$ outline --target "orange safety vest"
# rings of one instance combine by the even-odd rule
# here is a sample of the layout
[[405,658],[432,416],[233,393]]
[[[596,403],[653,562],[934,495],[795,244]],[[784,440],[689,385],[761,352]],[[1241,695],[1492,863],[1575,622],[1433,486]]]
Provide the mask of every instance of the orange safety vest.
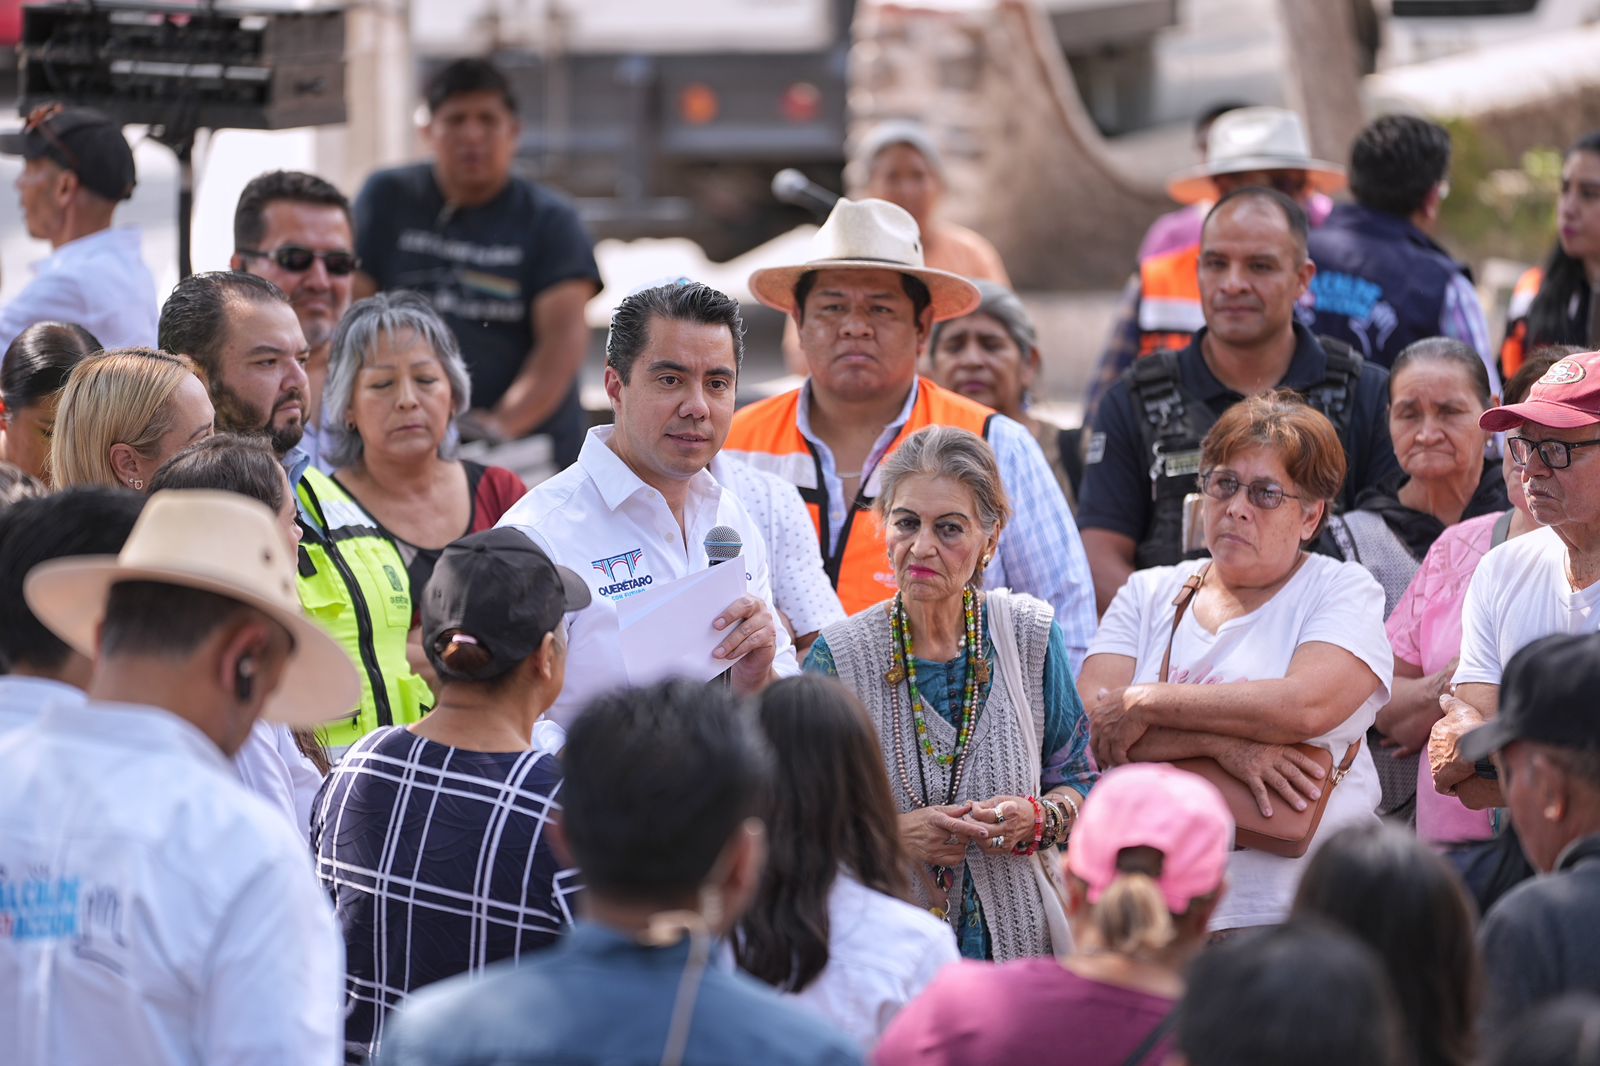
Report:
[[[724,450],[747,462],[778,475],[796,485],[814,520],[827,573],[847,613],[852,615],[887,598],[896,591],[895,577],[888,563],[882,524],[871,508],[879,486],[881,460],[864,482],[841,528],[838,544],[830,544],[828,521],[829,504],[820,455],[798,428],[799,389],[744,407],[735,416]],[[904,426],[884,454],[891,453],[914,432],[931,425],[953,426],[986,437],[994,410],[919,377],[917,399]]]
[[1137,322],[1140,332],[1140,358],[1164,350],[1182,350],[1190,344],[1193,334],[1205,325],[1198,279],[1199,243],[1145,259],[1140,265],[1141,288]]
[[1521,275],[1513,290],[1507,312],[1507,334],[1500,350],[1501,374],[1503,379],[1509,379],[1522,366],[1527,354],[1528,312],[1542,285],[1544,273],[1541,268],[1535,267],[1527,270]]

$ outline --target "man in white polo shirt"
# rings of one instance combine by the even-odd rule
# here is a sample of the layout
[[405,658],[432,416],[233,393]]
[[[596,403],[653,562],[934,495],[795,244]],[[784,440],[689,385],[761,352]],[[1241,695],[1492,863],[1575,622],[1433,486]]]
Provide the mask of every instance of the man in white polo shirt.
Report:
[[310,727],[341,715],[359,699],[359,677],[342,647],[301,615],[289,547],[270,509],[235,493],[184,490],[152,493],[119,556],[62,557],[35,566],[23,584],[27,605],[63,642],[95,660],[85,705],[55,704],[35,722],[0,737],[0,1062],[10,1064],[116,1063],[120,1066],[287,1063],[334,1066],[341,1051],[342,948],[329,903],[314,879],[304,836],[242,784],[230,763],[259,718]]
[[[569,650],[564,689],[544,719],[564,729],[592,697],[627,680],[619,639],[616,602],[708,568],[705,536],[720,525],[739,533],[748,590],[719,616],[719,627],[730,632],[717,651],[730,665],[728,679],[735,693],[756,692],[774,678],[799,672],[792,645],[772,606],[767,550],[757,526],[734,492],[723,488],[715,461],[731,425],[738,371],[743,355],[743,324],[737,301],[702,284],[673,282],[631,294],[615,311],[608,340],[605,385],[614,413],[614,425],[589,430],[577,463],[533,489],[498,522],[525,532],[554,561],[587,577],[595,605],[568,621]],[[540,743],[553,748],[560,738],[541,729]]]

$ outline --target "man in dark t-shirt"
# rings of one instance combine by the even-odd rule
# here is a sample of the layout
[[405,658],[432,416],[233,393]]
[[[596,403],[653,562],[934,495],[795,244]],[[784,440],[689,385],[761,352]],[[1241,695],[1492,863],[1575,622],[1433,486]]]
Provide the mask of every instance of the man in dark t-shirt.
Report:
[[493,438],[513,438],[535,433],[551,436],[557,468],[576,462],[585,427],[577,385],[588,341],[583,307],[601,288],[591,240],[572,206],[553,192],[511,174],[520,127],[514,98],[505,75],[487,61],[467,59],[448,64],[425,89],[430,119],[424,131],[434,160],[372,174],[355,202],[356,243],[362,266],[355,283],[358,298],[386,289],[412,288],[426,296],[456,334],[471,375],[473,412],[466,422]]

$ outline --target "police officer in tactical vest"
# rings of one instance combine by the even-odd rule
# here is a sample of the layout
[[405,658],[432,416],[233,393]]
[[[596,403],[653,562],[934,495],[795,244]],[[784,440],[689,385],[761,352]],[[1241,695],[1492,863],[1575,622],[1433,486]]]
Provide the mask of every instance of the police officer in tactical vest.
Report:
[[[1091,427],[1078,519],[1102,612],[1134,569],[1175,563],[1185,555],[1184,498],[1197,491],[1201,441],[1220,414],[1239,399],[1280,386],[1296,389],[1332,420],[1347,451],[1350,472],[1341,503],[1348,509],[1362,490],[1398,471],[1386,420],[1387,370],[1366,362],[1346,344],[1319,338],[1295,321],[1295,308],[1317,272],[1307,255],[1308,220],[1298,203],[1269,187],[1247,187],[1224,196],[1206,217],[1197,272],[1205,324],[1187,348],[1140,359],[1106,395]],[[1198,530],[1188,540],[1199,544]]]
[[1414,115],[1385,115],[1365,126],[1352,145],[1348,175],[1354,203],[1336,204],[1325,223],[1309,235],[1309,253],[1317,268],[1310,287],[1313,332],[1351,344],[1368,361],[1391,367],[1399,353],[1416,340],[1438,336],[1450,337],[1471,346],[1488,365],[1494,392],[1499,389],[1485,317],[1467,268],[1453,259],[1432,237],[1447,189],[1452,139],[1443,127]]

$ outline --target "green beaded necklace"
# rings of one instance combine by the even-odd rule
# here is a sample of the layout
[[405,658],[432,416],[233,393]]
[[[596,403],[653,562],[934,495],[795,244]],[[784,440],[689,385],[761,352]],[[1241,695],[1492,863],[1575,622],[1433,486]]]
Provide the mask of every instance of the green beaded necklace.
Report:
[[[948,754],[937,753],[926,723],[924,700],[917,685],[913,642],[901,594],[897,594],[890,615],[892,642],[896,659],[885,679],[894,686],[904,679],[908,684],[917,741],[923,753],[941,767],[948,767],[961,761],[966,752],[977,717],[978,689],[988,680],[989,666],[983,655],[980,612],[975,591],[968,587],[963,590],[964,640],[967,663],[962,710],[954,750]],[[952,775],[952,786],[958,779],[958,775]]]

